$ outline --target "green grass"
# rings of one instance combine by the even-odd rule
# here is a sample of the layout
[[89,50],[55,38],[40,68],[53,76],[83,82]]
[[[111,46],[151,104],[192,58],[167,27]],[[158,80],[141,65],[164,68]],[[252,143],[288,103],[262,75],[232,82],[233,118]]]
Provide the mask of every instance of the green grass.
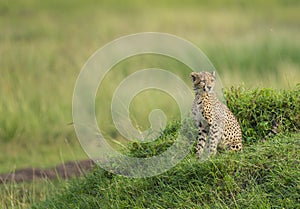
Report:
[[245,87],[232,87],[229,89],[225,90],[225,94],[227,106],[237,118],[242,129],[243,138],[245,142],[253,142],[265,139],[273,129],[273,135],[276,133],[290,133],[300,131],[300,82],[296,87],[290,90],[278,90],[267,88],[245,89]]
[[[240,2],[230,1],[223,3],[217,0],[211,1],[188,1],[183,4],[179,1],[156,1],[150,6],[144,1],[129,1],[121,4],[114,1],[76,1],[38,1],[26,0],[8,4],[4,1],[0,1],[1,28],[0,39],[1,46],[0,51],[1,60],[0,93],[2,99],[0,103],[0,145],[2,163],[0,170],[4,172],[32,164],[47,166],[62,161],[57,147],[64,146],[66,138],[76,151],[75,158],[85,158],[84,153],[79,151],[72,126],[66,125],[72,121],[71,108],[72,95],[77,75],[88,57],[96,50],[108,42],[123,35],[146,31],[155,31],[171,33],[187,39],[199,46],[210,58],[220,74],[224,87],[242,83],[248,86],[259,86],[282,88],[290,88],[299,82],[300,49],[298,20],[299,16],[298,9],[300,5],[295,1]],[[120,138],[111,124],[110,116],[105,108],[109,106],[110,94],[123,78],[141,68],[154,66],[164,68],[176,73],[189,85],[188,70],[184,70],[180,63],[161,57],[145,57],[144,59],[134,58],[118,65],[104,81],[106,91],[103,95],[98,91],[97,100],[106,103],[97,104],[99,112],[98,121],[105,121],[106,137]],[[177,108],[169,108],[170,98],[152,99],[158,97],[155,93],[138,97],[132,110],[143,103],[144,110],[141,115],[134,117],[141,127],[147,127],[147,118],[149,111],[155,107],[152,101],[161,101],[158,107],[164,110],[171,120],[176,119]],[[4,151],[10,146],[17,152],[25,152],[20,155]],[[70,153],[62,152],[63,159],[73,159]],[[49,160],[41,163],[42,156],[49,156]],[[113,83],[111,78],[117,78]],[[35,153],[33,158],[29,153]]]
[[211,159],[203,162],[196,159],[195,155],[191,154],[175,167],[167,172],[155,177],[134,179],[113,175],[99,168],[95,168],[93,172],[82,179],[69,182],[67,187],[63,190],[59,190],[52,198],[48,198],[45,202],[38,204],[33,208],[296,208],[300,206],[299,202],[300,184],[300,157],[298,151],[300,147],[299,138],[299,133],[288,137],[282,135],[268,141],[257,143],[246,147],[242,153],[232,153],[228,152],[222,153]]
[[[11,2],[0,0],[0,97],[0,172],[12,172],[16,169],[29,166],[48,167],[65,161],[86,158],[75,136],[73,127],[69,124],[72,120],[71,104],[73,89],[80,69],[91,54],[106,43],[122,36],[137,32],[154,31],[170,33],[185,38],[200,47],[209,57],[217,69],[225,87],[244,83],[246,87],[258,86],[290,89],[300,82],[300,56],[299,1],[293,0],[242,1],[226,0],[190,0],[183,2],[178,0],[154,1],[149,2],[133,0],[121,2],[116,0],[110,1],[106,0],[98,1],[91,0],[83,1],[59,0],[49,1],[25,0]],[[105,134],[107,138],[122,139],[112,126],[110,116],[105,108],[109,107],[110,94],[123,78],[141,68],[148,67],[156,67],[165,68],[179,75],[189,85],[188,71],[180,63],[160,57],[145,57],[144,59],[134,58],[122,63],[114,69],[104,82],[104,94],[100,88],[96,98],[98,121],[104,121]],[[133,118],[139,127],[146,128],[149,124],[146,119],[150,110],[157,107],[153,101],[159,101],[158,107],[164,110],[170,121],[176,118],[177,109],[168,96],[163,98],[156,92],[147,92],[134,100],[132,108]],[[143,105],[143,111],[140,115],[134,111],[141,103],[149,105]]]

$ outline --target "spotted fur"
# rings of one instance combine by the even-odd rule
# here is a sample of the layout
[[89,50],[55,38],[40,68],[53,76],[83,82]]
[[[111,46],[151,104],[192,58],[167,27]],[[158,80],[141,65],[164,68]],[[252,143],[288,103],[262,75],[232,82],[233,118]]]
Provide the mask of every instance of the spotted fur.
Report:
[[196,152],[199,157],[202,155],[205,145],[209,155],[213,155],[217,153],[217,148],[239,151],[242,150],[242,136],[241,129],[235,117],[229,109],[223,103],[219,101],[214,90],[216,79],[215,72],[192,72],[191,77],[195,93],[195,98],[194,103],[192,108],[192,112],[196,122],[199,129],[198,133],[197,152]]

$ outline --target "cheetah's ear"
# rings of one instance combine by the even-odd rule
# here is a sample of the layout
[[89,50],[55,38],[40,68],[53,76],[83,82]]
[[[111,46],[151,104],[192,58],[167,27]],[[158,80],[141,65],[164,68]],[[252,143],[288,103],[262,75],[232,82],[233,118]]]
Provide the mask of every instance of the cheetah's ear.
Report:
[[216,72],[214,71],[210,73],[212,74],[211,75],[214,77],[216,76]]
[[195,82],[197,75],[197,73],[196,72],[192,72],[190,75],[192,82]]

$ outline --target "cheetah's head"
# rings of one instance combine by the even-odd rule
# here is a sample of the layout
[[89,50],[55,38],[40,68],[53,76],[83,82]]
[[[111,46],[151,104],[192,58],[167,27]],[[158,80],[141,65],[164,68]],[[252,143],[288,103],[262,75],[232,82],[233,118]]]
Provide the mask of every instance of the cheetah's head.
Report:
[[203,92],[212,92],[214,88],[215,84],[216,77],[215,72],[215,71],[211,72],[193,72],[190,74],[194,87],[194,88],[196,91],[199,90]]

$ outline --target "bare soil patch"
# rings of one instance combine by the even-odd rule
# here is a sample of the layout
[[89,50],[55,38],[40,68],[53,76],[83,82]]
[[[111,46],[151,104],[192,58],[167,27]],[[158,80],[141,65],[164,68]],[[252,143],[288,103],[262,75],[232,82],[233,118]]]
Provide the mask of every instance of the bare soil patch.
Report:
[[33,168],[32,167],[23,169],[19,169],[11,173],[1,174],[0,175],[0,184],[9,182],[13,182],[12,181],[17,183],[27,181],[25,182],[29,182],[35,180],[42,179],[46,178],[52,180],[60,178],[63,179],[67,179],[73,177],[77,177],[82,175],[91,170],[91,168],[96,164],[91,160],[88,159],[86,160],[68,162],[61,164],[60,164],[55,167],[47,169]]

